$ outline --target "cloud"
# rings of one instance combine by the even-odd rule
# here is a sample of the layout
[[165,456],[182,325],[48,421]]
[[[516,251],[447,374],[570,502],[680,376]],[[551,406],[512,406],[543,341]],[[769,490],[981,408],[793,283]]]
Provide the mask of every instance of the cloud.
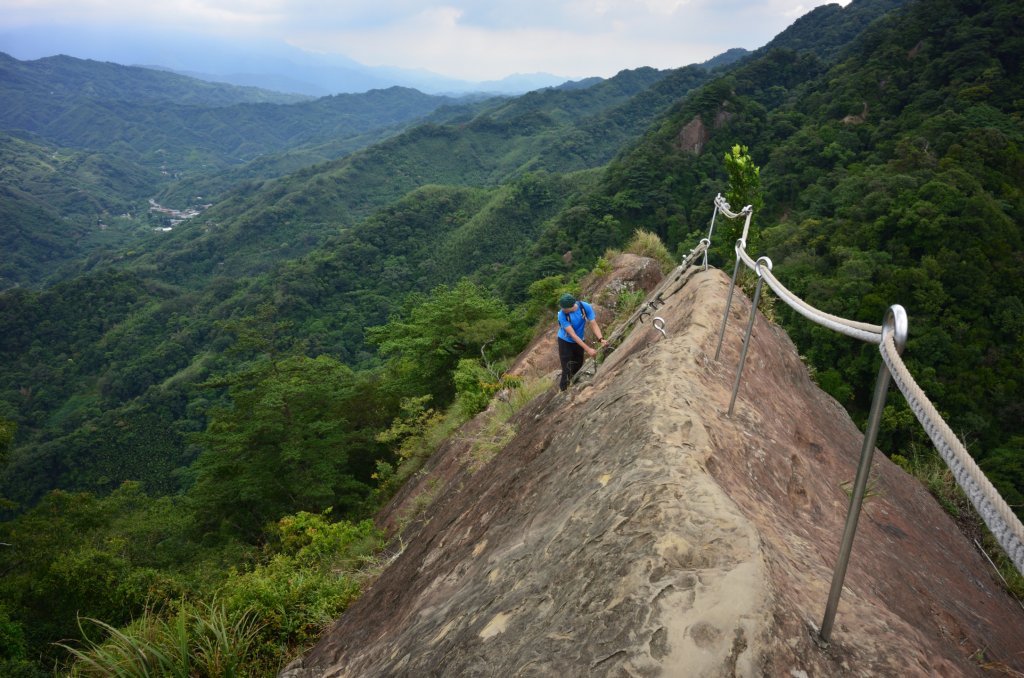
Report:
[[126,30],[147,28],[237,39],[257,39],[272,43],[285,43],[309,51],[344,55],[366,64],[428,69],[446,75],[475,80],[500,78],[513,73],[548,72],[568,77],[611,75],[622,69],[646,65],[665,69],[702,61],[733,47],[759,48],[799,16],[822,2],[813,0],[431,0],[163,0],[154,3],[134,0],[0,0],[0,31],[19,26],[64,25]]
[[402,54],[402,66],[423,68],[457,77],[476,80],[500,77],[513,73],[550,72],[568,77],[581,77],[589,75],[611,75],[622,69],[640,66],[675,67],[706,59],[715,48],[694,37],[684,41],[675,33],[624,21],[615,21],[589,26],[587,30],[574,29],[570,23],[527,21],[525,17],[516,22],[507,22],[498,27],[492,15],[482,18],[460,7],[438,6],[417,13],[385,26],[356,30],[308,30],[290,35],[291,44],[323,52],[340,51],[368,65],[396,65],[396,55]]

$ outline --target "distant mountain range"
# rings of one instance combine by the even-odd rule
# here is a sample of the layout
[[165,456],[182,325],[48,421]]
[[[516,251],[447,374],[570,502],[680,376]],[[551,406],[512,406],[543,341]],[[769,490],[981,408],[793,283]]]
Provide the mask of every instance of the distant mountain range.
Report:
[[82,58],[167,70],[203,80],[317,97],[335,94],[361,92],[399,85],[434,94],[462,94],[472,92],[500,94],[517,94],[566,82],[568,78],[546,73],[514,74],[500,80],[473,82],[449,78],[426,70],[368,66],[342,56],[310,53],[290,46],[216,41],[157,32],[110,35],[91,32],[87,29],[48,29],[31,27],[0,33],[0,50],[24,61],[62,54]]

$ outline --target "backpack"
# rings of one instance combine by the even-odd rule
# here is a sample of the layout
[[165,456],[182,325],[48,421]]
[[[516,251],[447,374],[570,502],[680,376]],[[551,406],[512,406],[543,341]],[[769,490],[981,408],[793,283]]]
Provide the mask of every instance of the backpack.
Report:
[[[583,306],[584,301],[580,300],[576,300],[579,306],[579,311],[582,314],[584,322],[584,327],[583,334],[585,335],[586,331],[586,324],[589,320],[587,316],[585,308]],[[561,309],[560,312],[565,318],[567,323],[571,324],[571,318],[569,313],[566,313],[564,309]],[[580,336],[581,341],[585,339],[586,336]],[[596,311],[595,314],[596,319]]]

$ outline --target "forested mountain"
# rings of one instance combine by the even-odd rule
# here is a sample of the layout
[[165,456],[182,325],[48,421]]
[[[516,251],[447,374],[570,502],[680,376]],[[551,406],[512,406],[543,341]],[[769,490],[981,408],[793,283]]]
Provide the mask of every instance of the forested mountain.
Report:
[[[610,166],[603,195],[619,223],[654,229],[672,242],[698,237],[712,186],[704,183],[731,143],[743,142],[763,165],[764,208],[757,218],[751,251],[768,254],[787,285],[816,305],[843,316],[879,322],[888,303],[904,304],[912,322],[907,361],[926,376],[922,381],[1011,502],[1021,504],[1024,418],[1021,408],[1021,308],[1024,292],[1021,225],[1024,221],[1022,134],[1021,21],[1006,3],[971,3],[915,2],[872,25],[835,66],[806,54],[777,49],[743,65],[696,92],[634,151]],[[818,382],[856,412],[864,413],[878,354],[792,318],[787,329],[819,371]],[[890,450],[925,444],[909,438],[911,415],[901,400],[889,406],[885,426]],[[699,156],[680,150],[677,131],[697,118],[712,130]],[[716,240],[724,264],[732,240],[725,232]]]
[[210,108],[245,103],[266,103],[285,104],[311,100],[311,97],[275,92],[263,89],[208,82],[160,70],[82,59],[61,55],[30,61],[22,61],[0,52],[0,77],[8,104],[4,110],[5,128],[10,120],[29,120],[41,114],[47,115],[46,108],[73,105],[82,99],[131,101],[136,103],[151,102],[176,103]]
[[[20,410],[21,436],[34,438],[32,454],[13,463],[6,494],[29,502],[48,486],[39,482],[47,473],[68,488],[110,489],[126,478],[145,480],[147,489],[177,482],[164,465],[171,458],[187,466],[184,439],[173,430],[201,428],[203,420],[188,413],[187,385],[222,360],[212,348],[226,339],[216,328],[217,319],[251,311],[261,300],[275,300],[279,315],[308,329],[298,333],[314,352],[327,352],[360,365],[370,360],[362,329],[385,321],[409,291],[423,291],[497,265],[507,270],[511,255],[528,247],[543,225],[594,177],[528,172],[546,157],[559,169],[600,164],[615,152],[614,140],[638,135],[648,119],[706,77],[700,69],[688,68],[673,72],[631,71],[583,90],[538,92],[517,103],[490,105],[466,120],[426,124],[350,157],[264,183],[244,184],[218,205],[161,237],[117,254],[114,264],[133,273],[114,287],[149,303],[139,303],[126,328],[114,328],[102,340],[104,358],[82,358],[96,349],[78,337],[80,321],[93,328],[90,317],[66,318],[58,306],[44,302],[49,293],[9,296],[11,315],[25,317],[21,303],[45,307],[33,322],[63,326],[63,334],[39,343],[28,333],[13,333],[8,342],[10,394],[41,377],[48,386],[8,402]],[[122,428],[128,437],[109,436],[109,427],[84,428],[78,424],[100,413],[142,426]],[[80,283],[95,290],[91,275],[58,287],[53,293],[74,296]],[[572,142],[581,144],[581,154],[550,153],[551,144]],[[122,475],[112,471],[126,455],[142,466]],[[185,336],[160,331],[171,317],[180,317]],[[305,254],[331,236],[316,254],[287,265],[279,262]],[[516,297],[521,299],[530,280],[520,277]],[[161,431],[162,445],[152,446],[151,429]],[[103,266],[94,259],[88,265],[104,280]],[[153,286],[164,289],[165,299],[148,296]],[[84,456],[97,461],[82,468],[73,469]],[[71,424],[55,425],[55,409]],[[548,262],[549,273],[565,270]],[[164,442],[178,450],[168,455]]]
[[43,280],[53,275],[60,266],[85,256],[94,249],[115,247],[140,237],[140,227],[124,216],[138,209],[159,179],[159,173],[126,159],[97,152],[66,150],[51,145],[34,143],[0,132],[0,155],[4,164],[0,177],[0,246],[5,254],[0,264],[0,288],[6,288],[16,284]]
[[798,51],[810,51],[822,58],[833,59],[842,53],[861,32],[881,15],[906,4],[906,0],[862,0],[844,7],[837,4],[820,5],[796,20],[793,24],[763,47],[755,51],[754,55],[761,55],[775,49],[786,49]]
[[399,88],[333,96],[315,100],[205,82],[160,71],[58,57],[22,62],[0,53],[0,129],[5,134],[3,156],[6,166],[0,180],[6,205],[0,216],[10,228],[3,236],[9,256],[0,272],[0,288],[62,277],[62,265],[119,244],[139,243],[165,221],[149,213],[149,198],[180,210],[210,201],[243,179],[266,179],[340,157],[399,132],[405,125],[457,100]]
[[438,184],[461,186],[494,187],[530,172],[566,172],[597,167],[609,161],[624,141],[638,136],[652,117],[709,77],[701,68],[689,67],[669,72],[646,69],[628,71],[583,90],[543,90],[506,102],[466,108],[464,115],[451,108],[430,124],[420,125],[379,144],[336,161],[308,168],[274,181],[244,183],[212,209],[159,240],[139,248],[127,265],[145,268],[174,284],[215,275],[236,275],[264,271],[279,261],[305,253],[324,236],[336,234],[422,186]]
[[[409,432],[467,393],[494,392],[481,359],[513,354],[550,306],[553,291],[568,288],[611,247],[621,247],[638,228],[654,232],[678,255],[706,234],[712,199],[727,186],[722,157],[739,143],[761,168],[763,206],[756,217],[750,252],[769,255],[787,286],[828,312],[877,324],[889,303],[904,304],[912,322],[906,361],[1013,505],[1024,503],[1023,373],[1024,293],[1021,21],[1013,1],[919,0],[905,4],[855,0],[845,8],[818,8],[762,50],[716,68],[639,69],[584,87],[543,90],[513,99],[453,102],[396,90],[286,105],[239,104],[198,107],[151,101],[84,100],[36,123],[34,134],[3,137],[2,226],[7,280],[38,280],[48,263],[72,256],[76,273],[47,288],[0,292],[0,446],[10,450],[0,494],[17,502],[0,541],[23,542],[55,515],[52,543],[33,535],[31,552],[0,551],[11,576],[0,591],[0,627],[23,629],[22,651],[57,656],[45,643],[75,634],[73,609],[120,624],[143,607],[148,591],[167,601],[219,591],[217,566],[245,556],[264,580],[231,578],[240,601],[271,579],[270,564],[298,557],[294,522],[267,533],[264,526],[293,514],[336,507],[335,518],[362,518],[385,490]],[[877,351],[811,326],[775,308],[824,388],[862,417],[878,365]],[[155,196],[216,195],[212,207],[157,237],[114,249],[118,234],[88,257],[67,238],[73,232],[90,244],[88,210],[114,214],[152,185]],[[909,458],[928,451],[901,398],[887,407],[881,448]],[[103,550],[123,532],[167,546],[148,552]],[[184,175],[178,185],[158,173],[161,144],[172,144]],[[718,225],[712,263],[731,266],[732,234]],[[38,587],[66,587],[62,598],[43,601]],[[126,584],[115,596],[102,581],[108,571]],[[222,168],[272,150],[281,151],[226,173]],[[273,641],[287,647],[309,639],[296,631]],[[393,129],[430,113],[430,122]]]
[[53,57],[25,63],[0,54],[0,93],[6,102],[0,113],[0,128],[12,132],[24,132],[66,147],[96,150],[123,148],[137,154],[135,159],[156,164],[171,172],[199,171],[193,156],[225,168],[264,154],[351,137],[415,120],[455,100],[398,87],[358,94],[345,94],[314,99],[289,97],[252,89],[213,84],[161,71],[78,60],[68,57]]

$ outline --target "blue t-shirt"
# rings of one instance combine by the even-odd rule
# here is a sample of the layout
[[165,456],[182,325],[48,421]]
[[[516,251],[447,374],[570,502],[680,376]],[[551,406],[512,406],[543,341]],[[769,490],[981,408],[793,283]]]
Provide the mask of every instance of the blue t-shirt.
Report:
[[586,322],[595,318],[592,306],[588,302],[578,301],[577,304],[578,308],[574,311],[566,313],[562,310],[558,311],[557,314],[559,325],[558,338],[565,341],[574,343],[574,340],[567,334],[566,329],[570,324],[578,337],[584,340],[584,333]]

